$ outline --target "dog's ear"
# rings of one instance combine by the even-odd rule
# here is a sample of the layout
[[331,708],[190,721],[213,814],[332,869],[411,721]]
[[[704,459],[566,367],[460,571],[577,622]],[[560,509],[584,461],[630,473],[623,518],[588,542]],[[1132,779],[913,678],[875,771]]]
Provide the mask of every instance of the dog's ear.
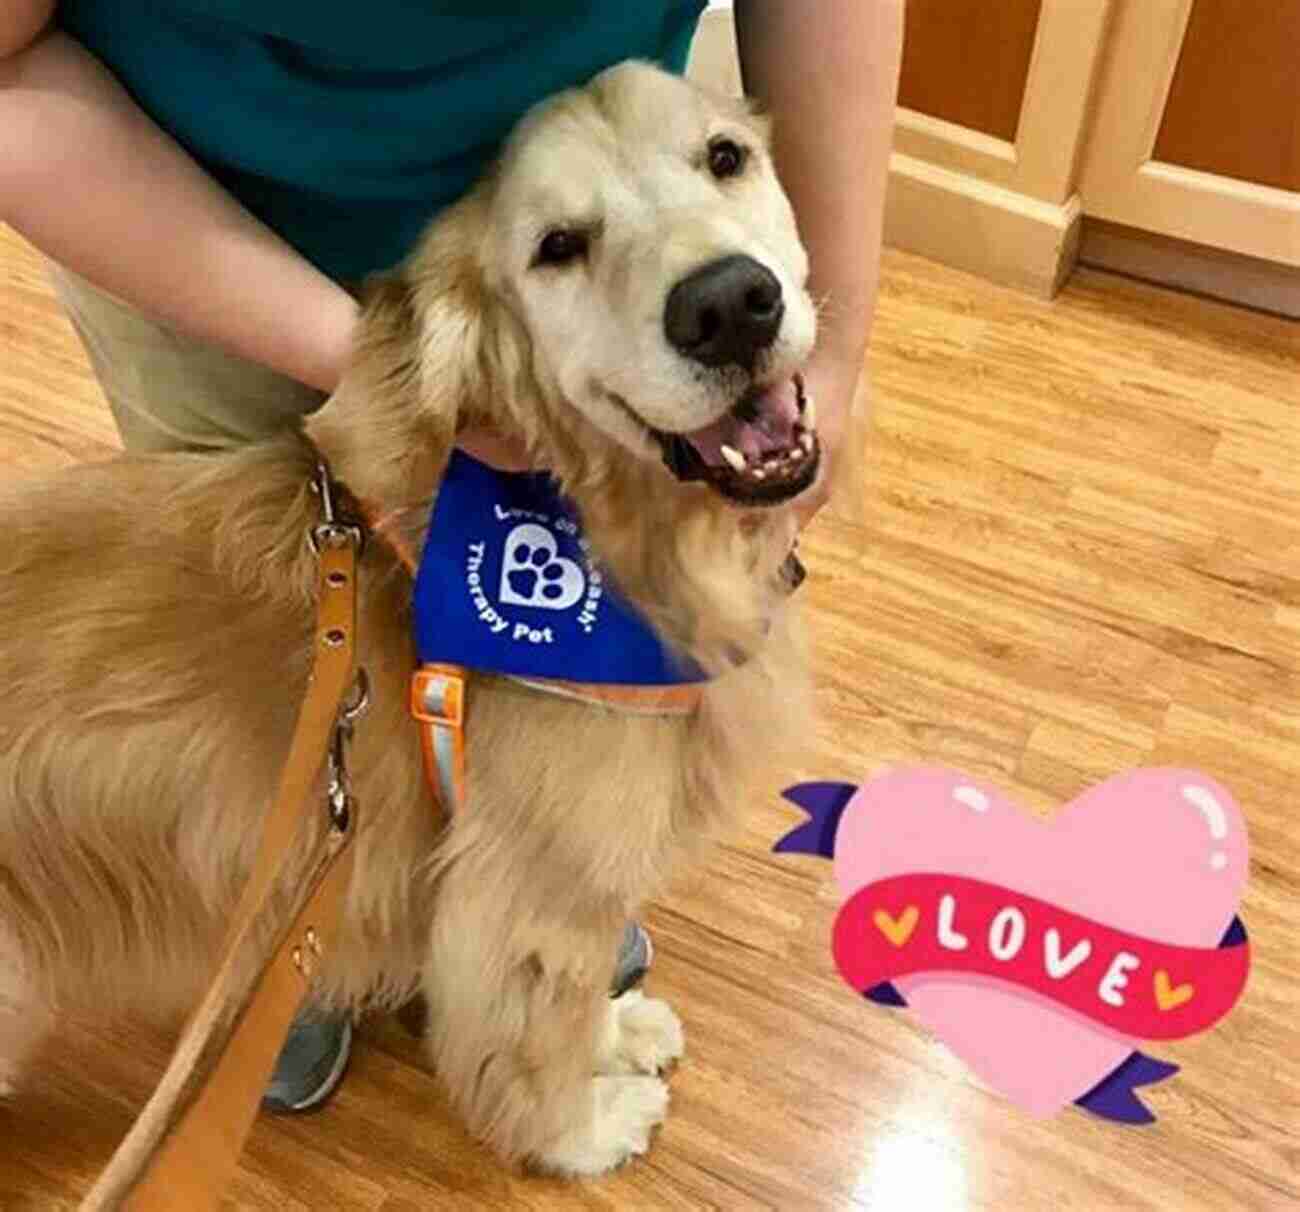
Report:
[[483,207],[473,195],[450,209],[436,221],[413,256],[395,271],[368,284],[351,363],[335,393],[305,423],[305,432],[329,461],[334,474],[366,505],[384,512],[433,497],[462,417],[472,412],[484,393],[485,342],[490,340],[484,284],[476,253],[482,239]]

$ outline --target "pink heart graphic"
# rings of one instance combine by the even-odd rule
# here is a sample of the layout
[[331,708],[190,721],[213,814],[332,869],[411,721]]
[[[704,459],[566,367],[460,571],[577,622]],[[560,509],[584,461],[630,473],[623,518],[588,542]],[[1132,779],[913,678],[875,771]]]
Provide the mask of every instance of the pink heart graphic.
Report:
[[[1065,806],[1050,822],[1040,823],[987,786],[950,770],[914,768],[890,771],[861,786],[844,808],[834,840],[834,875],[845,898],[873,881],[916,872],[946,873],[983,880],[1045,900],[1106,925],[1159,941],[1203,948],[1216,947],[1234,917],[1248,872],[1248,846],[1244,819],[1231,795],[1200,773],[1174,769],[1145,769],[1111,778]],[[1031,1114],[1048,1117],[1090,1090],[1130,1055],[1136,1042],[1032,992],[985,976],[917,974],[894,981],[914,1014],[985,1082]]]

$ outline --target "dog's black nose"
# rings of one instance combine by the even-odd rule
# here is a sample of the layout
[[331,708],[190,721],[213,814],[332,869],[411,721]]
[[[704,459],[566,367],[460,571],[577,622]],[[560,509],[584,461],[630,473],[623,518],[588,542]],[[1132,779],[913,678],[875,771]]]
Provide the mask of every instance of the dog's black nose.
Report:
[[768,269],[749,256],[732,255],[704,265],[677,283],[668,295],[664,318],[665,332],[670,343],[683,355],[711,367],[734,364],[751,369],[759,352],[773,344],[785,312],[780,283]]

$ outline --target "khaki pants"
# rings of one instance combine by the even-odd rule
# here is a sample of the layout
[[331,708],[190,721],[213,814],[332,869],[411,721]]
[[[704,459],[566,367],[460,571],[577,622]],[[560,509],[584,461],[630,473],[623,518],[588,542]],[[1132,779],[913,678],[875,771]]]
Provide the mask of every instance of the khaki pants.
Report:
[[222,449],[261,440],[289,426],[324,402],[324,394],[276,372],[181,335],[153,321],[62,267],[53,267],[55,288],[84,346],[110,406],[125,448],[139,452]]
[[[181,335],[156,323],[62,267],[54,266],[51,272],[57,292],[83,344],[112,411],[124,445],[128,451],[148,453],[178,450],[216,450],[254,442],[275,434],[322,404],[325,395],[276,372]],[[287,1048],[276,1070],[277,1078],[285,1067],[289,1079],[302,1080],[292,1055]],[[306,1028],[315,1020],[313,1006],[307,1002],[296,1017],[295,1027]]]

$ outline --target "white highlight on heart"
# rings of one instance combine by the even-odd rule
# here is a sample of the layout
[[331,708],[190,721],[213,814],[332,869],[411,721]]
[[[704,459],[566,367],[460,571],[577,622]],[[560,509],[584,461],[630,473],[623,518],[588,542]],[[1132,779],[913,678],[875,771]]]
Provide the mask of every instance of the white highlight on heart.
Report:
[[1205,788],[1195,785],[1186,785],[1181,790],[1183,797],[1199,809],[1206,821],[1212,837],[1216,840],[1222,840],[1227,837],[1228,830],[1226,813],[1214,796]]
[[951,894],[945,894],[940,900],[938,920],[938,940],[941,946],[954,951],[964,950],[968,945],[968,938],[953,928],[956,904],[955,899]]
[[1223,870],[1227,865],[1228,861],[1228,857],[1223,851],[1215,851],[1210,858],[1210,865],[1213,870]]
[[976,788],[964,784],[954,789],[952,793],[953,799],[981,813],[986,812],[990,806],[987,796]]
[[1063,958],[1061,954],[1061,937],[1058,929],[1052,928],[1045,931],[1044,942],[1044,960],[1047,973],[1052,979],[1061,980],[1087,960],[1092,951],[1091,942],[1086,939],[1080,940]]

